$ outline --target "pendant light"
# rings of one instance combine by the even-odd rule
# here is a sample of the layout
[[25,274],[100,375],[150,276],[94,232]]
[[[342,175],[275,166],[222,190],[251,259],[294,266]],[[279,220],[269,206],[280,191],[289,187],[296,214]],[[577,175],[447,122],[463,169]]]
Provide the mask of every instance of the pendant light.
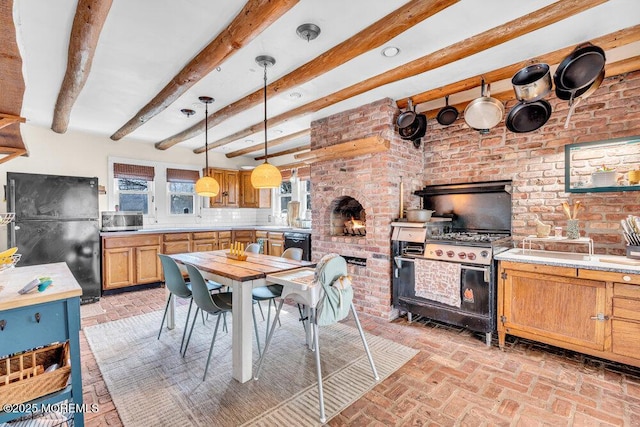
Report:
[[204,176],[198,179],[195,185],[195,191],[199,196],[210,197],[214,197],[219,193],[220,187],[218,182],[213,178],[209,176],[208,155],[208,104],[212,103],[214,99],[207,96],[202,96],[198,99],[205,104],[205,172]]
[[265,152],[265,158],[264,163],[255,168],[252,172],[251,177],[251,183],[253,187],[257,189],[276,188],[280,187],[282,180],[282,175],[278,168],[268,163],[267,144],[267,67],[275,64],[275,59],[270,56],[261,55],[261,56],[256,57],[256,61],[260,66],[264,67],[264,130]]

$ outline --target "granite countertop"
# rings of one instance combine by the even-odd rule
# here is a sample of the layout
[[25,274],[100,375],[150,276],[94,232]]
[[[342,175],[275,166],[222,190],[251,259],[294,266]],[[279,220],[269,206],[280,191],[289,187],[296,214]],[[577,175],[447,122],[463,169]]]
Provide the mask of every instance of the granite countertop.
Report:
[[498,261],[509,261],[538,264],[605,271],[634,274],[640,274],[640,260],[631,259],[623,256],[607,255],[601,255],[595,254],[590,256],[585,253],[573,253],[517,248],[513,248],[494,256]]
[[104,231],[100,232],[100,236],[105,237],[113,237],[146,234],[182,233],[189,232],[223,231],[242,230],[254,230],[280,232],[296,232],[310,234],[312,229],[297,228],[284,226],[270,226],[248,225],[246,226],[210,226],[188,227],[147,228],[134,231]]

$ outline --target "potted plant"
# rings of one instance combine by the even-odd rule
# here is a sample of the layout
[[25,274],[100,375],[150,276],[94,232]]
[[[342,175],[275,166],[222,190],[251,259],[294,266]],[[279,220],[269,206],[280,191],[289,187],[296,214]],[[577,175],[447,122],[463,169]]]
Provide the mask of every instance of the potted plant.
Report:
[[603,164],[602,166],[592,173],[591,179],[594,187],[601,187],[612,186],[616,185],[616,171],[613,169],[608,167]]

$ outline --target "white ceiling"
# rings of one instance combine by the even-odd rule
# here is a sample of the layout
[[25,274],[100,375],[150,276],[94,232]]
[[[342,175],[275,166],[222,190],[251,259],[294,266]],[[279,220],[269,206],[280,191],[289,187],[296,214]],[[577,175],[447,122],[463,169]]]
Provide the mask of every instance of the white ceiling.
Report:
[[[68,128],[103,135],[106,143],[113,143],[108,138],[129,120],[167,84],[187,63],[231,22],[245,4],[241,1],[181,0],[114,0],[100,37],[89,77],[72,110]],[[121,142],[153,144],[186,129],[204,118],[204,109],[197,99],[201,94],[214,97],[211,113],[261,88],[263,83],[263,71],[255,62],[255,56],[267,54],[276,58],[276,65],[268,69],[269,82],[273,82],[362,30],[407,2],[403,0],[301,0],[298,4],[241,50],[226,60],[221,67],[198,82],[167,109],[124,138]],[[462,0],[401,34],[389,42],[352,60],[309,82],[271,98],[268,103],[269,118],[285,112],[527,14],[555,2],[550,0],[511,1],[507,0]],[[269,129],[269,140],[308,128],[312,121],[386,97],[400,99],[614,32],[640,23],[640,2],[636,0],[611,0],[581,14],[437,69],[378,88],[308,115],[294,119]],[[22,58],[26,88],[21,115],[34,125],[50,128],[54,108],[67,63],[67,51],[77,0],[38,1],[14,0],[14,16]],[[264,105],[257,105],[209,130],[210,143],[262,121]],[[213,150],[225,153],[260,143],[264,137],[259,133]],[[296,36],[296,27],[307,22],[320,26],[322,31],[316,40],[309,42]],[[195,149],[205,145],[203,133],[179,145]],[[451,94],[450,104],[479,96],[480,88],[472,93]],[[279,146],[271,152],[309,143],[306,136]],[[392,59],[380,54],[384,46],[397,46],[401,53]],[[616,55],[623,57],[640,55],[640,48],[636,44]],[[179,112],[183,108],[196,109],[197,115],[188,119]],[[290,97],[291,91],[302,94],[301,98]]]

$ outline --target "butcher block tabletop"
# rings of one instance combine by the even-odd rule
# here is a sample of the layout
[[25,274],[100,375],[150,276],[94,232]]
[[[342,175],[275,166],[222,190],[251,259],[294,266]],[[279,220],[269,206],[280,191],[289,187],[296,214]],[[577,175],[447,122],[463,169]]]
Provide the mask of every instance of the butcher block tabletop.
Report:
[[265,278],[267,274],[290,270],[301,267],[314,267],[315,263],[304,261],[299,261],[280,257],[261,254],[247,253],[247,259],[243,261],[226,257],[229,250],[217,250],[219,251],[197,252],[183,253],[170,255],[171,258],[182,264],[187,263],[192,264],[200,270],[238,281],[247,281]]

